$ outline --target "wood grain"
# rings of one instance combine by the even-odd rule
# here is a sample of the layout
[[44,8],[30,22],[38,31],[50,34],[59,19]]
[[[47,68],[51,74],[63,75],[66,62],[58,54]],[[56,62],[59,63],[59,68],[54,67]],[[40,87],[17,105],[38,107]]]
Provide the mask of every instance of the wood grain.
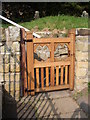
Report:
[[36,88],[39,88],[39,68],[36,68]]
[[56,85],[59,85],[59,67],[56,67]]
[[63,85],[63,66],[61,66],[61,85]]

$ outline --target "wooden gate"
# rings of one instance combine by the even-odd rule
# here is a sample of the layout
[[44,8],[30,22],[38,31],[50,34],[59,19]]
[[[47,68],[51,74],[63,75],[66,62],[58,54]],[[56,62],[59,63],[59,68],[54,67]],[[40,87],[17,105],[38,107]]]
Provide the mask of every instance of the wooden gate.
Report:
[[[48,91],[64,89],[70,88],[68,89],[73,90],[74,86],[74,75],[75,57],[75,30],[73,29],[69,31],[68,37],[54,38],[33,38],[32,33],[28,32],[25,32],[24,29],[21,29],[21,76],[24,95],[28,93],[29,94],[34,95],[36,91],[37,92]],[[25,41],[26,43],[26,53],[25,50]],[[57,58],[58,50],[59,51],[59,55]],[[55,55],[55,51],[57,51],[56,56]],[[63,51],[63,53],[62,53],[62,49]],[[41,51],[42,53],[42,54],[40,53]],[[63,56],[62,58],[62,54],[63,54]],[[64,53],[65,52],[66,50],[66,53]],[[46,50],[46,54],[45,52]],[[44,56],[44,60],[43,58]]]

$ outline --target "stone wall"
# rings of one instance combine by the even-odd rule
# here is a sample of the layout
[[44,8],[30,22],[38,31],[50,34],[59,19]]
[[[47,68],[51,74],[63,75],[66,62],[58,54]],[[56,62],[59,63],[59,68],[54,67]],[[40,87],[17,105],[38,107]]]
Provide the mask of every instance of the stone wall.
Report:
[[[7,29],[2,29],[1,27],[0,34],[0,81],[4,81],[5,88],[17,101],[20,97],[20,90],[21,92],[20,85],[20,53],[20,29],[16,27],[9,26]],[[81,90],[85,87],[87,86],[88,78],[88,35],[80,35],[80,34],[76,36],[75,49],[75,90]],[[90,72],[89,73],[90,75]]]
[[0,33],[0,81],[4,81],[4,86],[5,88],[9,93],[10,94],[14,97],[16,98],[14,99],[19,99],[20,95],[20,29],[16,27],[15,27],[10,26],[6,29],[1,28]]
[[[79,29],[79,31],[78,33],[80,33],[76,36],[75,47],[75,90],[80,91],[87,86],[88,81],[90,81],[88,78],[88,62],[89,64],[88,59],[88,55],[89,45],[88,47],[89,43],[88,45],[89,36],[87,35],[90,33],[87,33],[87,29],[82,29],[81,33]],[[83,30],[83,34],[82,32]]]

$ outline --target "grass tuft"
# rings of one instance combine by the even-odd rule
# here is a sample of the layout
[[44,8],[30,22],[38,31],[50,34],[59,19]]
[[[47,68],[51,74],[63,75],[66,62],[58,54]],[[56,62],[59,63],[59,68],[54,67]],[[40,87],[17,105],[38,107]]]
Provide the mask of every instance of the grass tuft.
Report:
[[[38,29],[41,30],[45,28],[49,28],[51,30],[55,29],[59,29],[63,30],[64,29],[79,28],[88,28],[88,18],[77,17],[73,16],[67,16],[61,15],[63,16],[51,16],[40,18],[36,20],[31,20],[33,21],[29,22],[17,23],[31,30],[33,28],[36,26],[38,26]],[[2,27],[6,28],[7,27],[11,25],[9,24],[2,24]]]

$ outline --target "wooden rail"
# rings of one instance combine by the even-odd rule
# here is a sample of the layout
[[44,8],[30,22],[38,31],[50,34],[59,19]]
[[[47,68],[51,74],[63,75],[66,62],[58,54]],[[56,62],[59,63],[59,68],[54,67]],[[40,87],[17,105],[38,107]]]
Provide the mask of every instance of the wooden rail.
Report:
[[[70,38],[69,37],[65,38],[61,37],[63,38],[33,38],[33,43],[35,44],[40,43],[38,44],[44,43],[42,44],[48,43],[52,43],[50,42],[57,43],[69,43],[70,42]],[[28,39],[29,39],[29,38],[28,37]]]
[[59,66],[65,65],[63,66],[68,65],[70,65],[70,61],[64,61],[60,62],[61,61],[57,62],[41,62],[41,65],[40,63],[36,63],[34,64],[34,68],[49,67],[54,66],[52,67]]

